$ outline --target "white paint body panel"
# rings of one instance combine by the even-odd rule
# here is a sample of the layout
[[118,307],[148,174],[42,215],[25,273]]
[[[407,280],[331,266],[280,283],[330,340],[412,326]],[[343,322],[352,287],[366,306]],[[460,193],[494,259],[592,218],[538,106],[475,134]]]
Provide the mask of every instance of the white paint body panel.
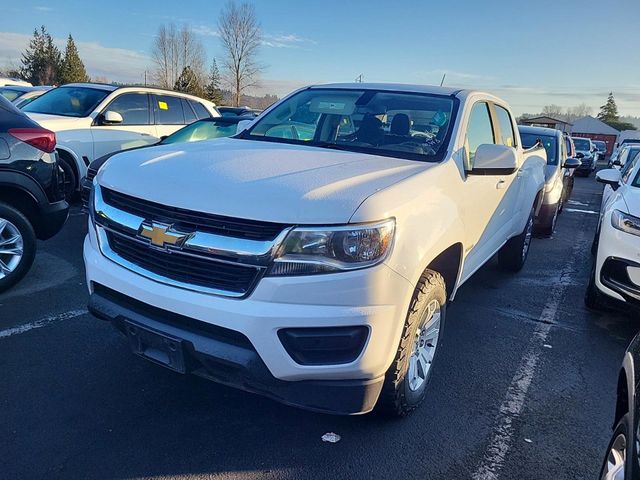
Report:
[[[523,153],[515,124],[517,171],[509,175],[469,175],[464,171],[462,154],[467,118],[474,101],[487,100],[509,107],[497,98],[481,92],[459,92],[460,106],[445,159],[439,164],[287,144],[235,139],[221,139],[124,152],[116,156],[126,161],[108,161],[95,179],[99,185],[162,204],[221,215],[299,225],[371,222],[393,217],[397,220],[394,245],[384,264],[358,271],[294,277],[263,278],[248,299],[236,300],[178,289],[142,277],[104,258],[99,251],[92,226],[84,247],[88,285],[96,282],[157,307],[239,331],[248,337],[275,378],[290,380],[315,379],[377,378],[384,374],[393,360],[414,288],[424,269],[447,248],[460,244],[463,254],[456,284],[451,286],[452,293],[512,237],[522,232],[544,184],[544,155]],[[281,327],[367,325],[372,335],[361,356],[349,365],[301,366],[290,360],[275,334]],[[496,187],[501,180],[505,188]]]

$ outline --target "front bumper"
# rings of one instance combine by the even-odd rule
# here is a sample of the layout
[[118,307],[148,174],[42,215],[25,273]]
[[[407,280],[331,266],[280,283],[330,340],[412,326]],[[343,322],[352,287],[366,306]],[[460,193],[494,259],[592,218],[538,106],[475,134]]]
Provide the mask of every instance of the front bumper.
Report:
[[[107,315],[97,309],[100,289],[118,292],[157,312],[168,312],[214,328],[226,329],[247,338],[251,355],[270,374],[269,388],[256,387],[253,382],[254,372],[243,367],[241,380],[225,381],[209,371],[208,376],[215,380],[276,398],[284,402],[321,410],[345,413],[361,413],[371,409],[379,392],[382,378],[395,356],[408,306],[413,292],[413,287],[408,281],[384,264],[362,270],[332,274],[292,277],[263,277],[250,296],[244,299],[236,299],[182,289],[153,281],[108,260],[98,250],[94,229],[91,225],[83,248],[88,284],[92,298],[92,310],[99,316],[112,320],[120,315],[128,319],[128,314]],[[364,347],[356,359],[347,363],[300,364],[288,353],[278,334],[286,329],[346,327],[365,326],[369,332]],[[306,393],[297,400],[299,393],[283,393],[322,389],[335,392],[327,397],[327,403],[338,391],[349,392],[339,403],[343,408],[310,402],[313,397]],[[194,357],[216,351],[217,346],[207,338],[199,338],[194,345]],[[145,322],[153,322],[163,331],[167,327],[166,314],[145,316]],[[120,308],[127,307],[116,299],[110,303]],[[180,339],[194,332],[176,332]],[[325,394],[316,392],[323,399]]]
[[634,305],[640,306],[640,237],[616,229],[611,227],[610,213],[603,218],[598,245],[595,269],[595,279],[597,288],[603,293],[615,299]]
[[277,379],[269,371],[248,339],[241,334],[225,328],[217,327],[152,307],[108,289],[99,288],[90,296],[89,309],[95,317],[110,321],[124,334],[132,325],[180,339],[185,358],[185,373],[192,373],[225,385],[266,396],[286,404],[324,413],[341,414],[357,414],[371,411],[377,401],[383,382],[383,377],[369,380],[317,380],[289,382]]

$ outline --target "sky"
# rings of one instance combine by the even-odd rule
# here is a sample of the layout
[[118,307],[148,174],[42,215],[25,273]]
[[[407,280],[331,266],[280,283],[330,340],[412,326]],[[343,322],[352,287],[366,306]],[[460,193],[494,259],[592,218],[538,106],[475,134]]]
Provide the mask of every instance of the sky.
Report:
[[[445,85],[488,90],[510,102],[516,114],[539,112],[544,105],[556,104],[566,108],[584,103],[592,107],[594,116],[610,90],[614,93],[621,115],[640,115],[640,0],[390,0],[306,0],[249,0],[254,4],[264,37],[259,60],[265,67],[257,94],[273,93],[280,96],[307,84],[354,80],[362,73],[363,81],[438,84],[446,73]],[[150,52],[153,39],[160,25],[171,22],[190,25],[202,41],[210,59],[216,57],[220,64],[223,53],[217,33],[217,18],[226,0],[138,1],[111,0],[107,2],[67,0],[24,0],[5,4],[0,10],[0,66],[19,65],[20,55],[36,27],[44,24],[62,48],[68,34],[72,33],[90,76],[125,82],[143,82],[145,72],[153,69]]]

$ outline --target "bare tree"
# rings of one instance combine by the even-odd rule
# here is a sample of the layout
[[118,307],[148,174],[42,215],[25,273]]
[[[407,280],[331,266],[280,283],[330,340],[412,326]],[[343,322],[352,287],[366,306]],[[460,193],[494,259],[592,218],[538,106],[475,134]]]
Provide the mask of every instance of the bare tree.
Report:
[[160,26],[152,47],[152,58],[157,67],[153,74],[153,78],[158,85],[164,88],[173,88],[184,69],[188,67],[192,70],[201,82],[205,77],[204,69],[206,56],[203,46],[189,25],[183,25],[179,28],[173,23]]
[[567,108],[567,113],[568,121],[572,121],[576,119],[591,115],[593,112],[593,108],[589,106],[585,103],[582,103],[574,107]]
[[232,91],[234,105],[239,107],[242,94],[246,89],[257,85],[259,74],[263,68],[258,63],[256,58],[262,41],[262,35],[253,4],[243,3],[239,6],[232,0],[225,6],[220,15],[218,25],[220,37],[225,54],[223,64],[225,79]]
[[554,104],[550,105],[545,105],[542,110],[542,115],[547,116],[554,118],[558,118],[558,117],[563,115],[562,107]]

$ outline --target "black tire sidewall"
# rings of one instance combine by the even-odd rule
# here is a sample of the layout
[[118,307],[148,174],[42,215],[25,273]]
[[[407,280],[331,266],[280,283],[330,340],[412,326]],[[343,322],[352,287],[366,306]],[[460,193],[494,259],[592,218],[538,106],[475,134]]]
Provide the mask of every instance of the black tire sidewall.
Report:
[[[65,190],[65,199],[68,200],[72,199],[75,193],[77,182],[76,174],[72,166],[68,162],[65,158],[59,158],[59,165],[62,169],[64,173],[65,177],[65,182],[64,186]],[[71,185],[68,190],[67,185]]]
[[29,270],[35,257],[36,247],[36,237],[33,227],[27,218],[19,211],[13,207],[4,203],[0,203],[0,218],[5,218],[18,228],[23,240],[23,256],[17,268],[10,274],[0,280],[0,293],[14,285],[24,277]]

